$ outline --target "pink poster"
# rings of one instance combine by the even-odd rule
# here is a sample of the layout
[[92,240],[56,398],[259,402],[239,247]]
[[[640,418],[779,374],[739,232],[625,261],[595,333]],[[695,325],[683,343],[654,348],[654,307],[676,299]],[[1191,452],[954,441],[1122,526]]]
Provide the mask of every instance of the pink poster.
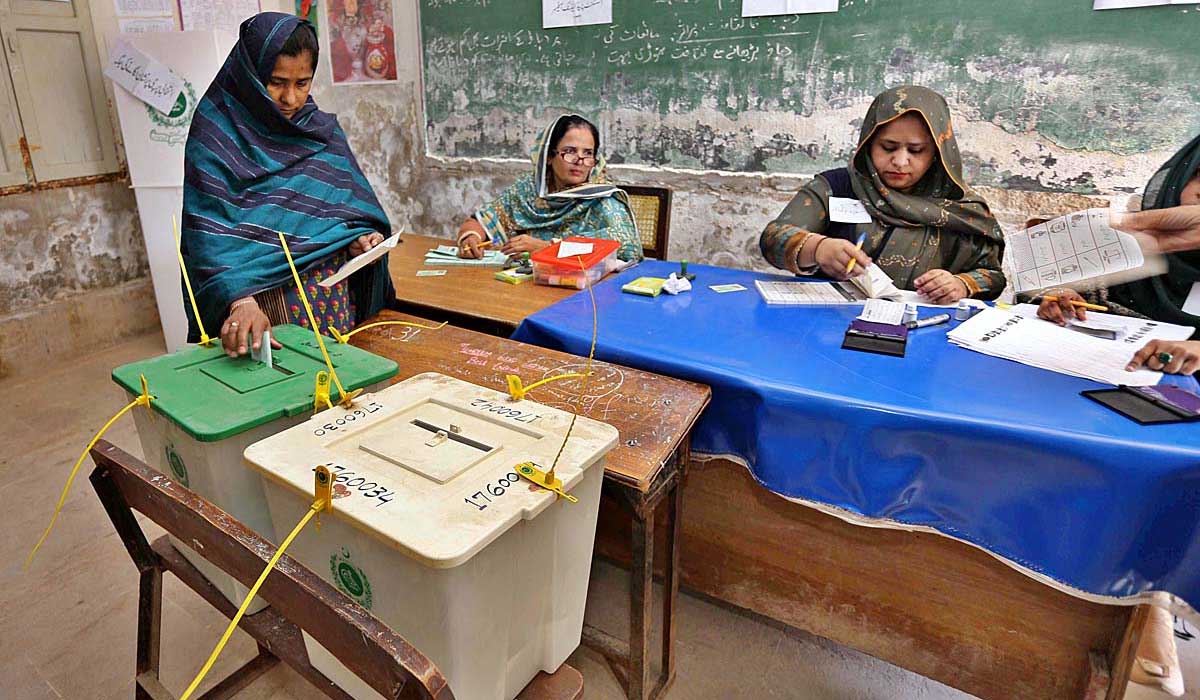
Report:
[[391,0],[325,0],[333,77],[334,83],[359,83],[397,80]]

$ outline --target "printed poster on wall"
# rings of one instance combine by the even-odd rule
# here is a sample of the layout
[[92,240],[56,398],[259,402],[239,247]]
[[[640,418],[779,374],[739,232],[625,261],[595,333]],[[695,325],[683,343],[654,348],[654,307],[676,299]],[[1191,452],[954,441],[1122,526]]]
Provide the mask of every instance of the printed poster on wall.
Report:
[[325,0],[333,80],[335,84],[395,81],[397,77],[391,0]]
[[242,22],[260,11],[259,0],[179,0],[180,17],[183,30],[211,30],[231,32],[236,36]]

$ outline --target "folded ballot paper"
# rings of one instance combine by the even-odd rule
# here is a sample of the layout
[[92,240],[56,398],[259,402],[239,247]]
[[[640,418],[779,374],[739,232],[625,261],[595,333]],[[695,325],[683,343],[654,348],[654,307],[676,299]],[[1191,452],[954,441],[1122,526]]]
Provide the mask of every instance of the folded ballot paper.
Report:
[[949,332],[946,337],[953,343],[967,349],[1036,367],[1114,385],[1147,386],[1158,384],[1162,373],[1143,369],[1130,372],[1124,369],[1132,357],[1147,341],[1156,337],[1150,333],[1129,335],[1117,340],[1106,339],[1082,333],[1042,320],[999,308],[987,308]]
[[403,229],[369,250],[351,259],[346,263],[333,275],[319,281],[318,285],[324,288],[331,288],[336,284],[348,278],[355,272],[378,259],[392,250],[400,242]]

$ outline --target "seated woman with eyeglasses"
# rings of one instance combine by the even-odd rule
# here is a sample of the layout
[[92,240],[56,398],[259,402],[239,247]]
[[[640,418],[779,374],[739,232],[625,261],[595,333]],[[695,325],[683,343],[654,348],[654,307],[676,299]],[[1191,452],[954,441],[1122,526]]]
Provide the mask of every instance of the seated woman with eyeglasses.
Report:
[[643,259],[642,245],[626,193],[607,181],[604,158],[599,155],[599,132],[592,123],[579,115],[562,115],[543,131],[531,153],[534,170],[520,178],[496,199],[480,209],[463,223],[458,234],[459,256],[465,258],[479,258],[486,243],[499,244],[502,252],[511,256],[540,250],[552,244],[554,239],[575,236],[616,240],[620,242],[618,257],[629,262]]

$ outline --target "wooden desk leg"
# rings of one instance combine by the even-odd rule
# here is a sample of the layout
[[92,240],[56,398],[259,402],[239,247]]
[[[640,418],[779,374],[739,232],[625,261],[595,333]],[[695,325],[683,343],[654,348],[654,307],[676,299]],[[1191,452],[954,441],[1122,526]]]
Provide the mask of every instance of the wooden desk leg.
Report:
[[653,572],[654,508],[649,508],[642,518],[634,516],[632,526],[632,568],[631,575],[630,642],[628,696],[631,700],[643,700],[647,698],[649,679],[648,647],[652,630],[651,616],[653,600]]
[[668,495],[667,504],[666,542],[667,556],[665,566],[663,614],[662,664],[661,685],[658,692],[664,691],[673,683],[675,672],[676,622],[675,615],[677,608],[680,579],[680,555],[681,515],[683,499],[682,478],[676,480],[672,492]]
[[[670,687],[675,675],[676,612],[681,573],[679,546],[681,542],[682,475],[674,471],[657,484],[648,495],[617,486],[611,495],[631,517],[630,641],[625,642],[589,624],[583,625],[583,644],[602,653],[624,689],[629,700],[655,700]],[[650,674],[650,646],[652,634],[655,516],[658,504],[665,501],[667,507],[665,547],[668,555],[664,564],[664,600],[662,616],[663,632],[661,655],[662,669],[652,685]],[[677,458],[674,465],[678,469],[684,462]]]

